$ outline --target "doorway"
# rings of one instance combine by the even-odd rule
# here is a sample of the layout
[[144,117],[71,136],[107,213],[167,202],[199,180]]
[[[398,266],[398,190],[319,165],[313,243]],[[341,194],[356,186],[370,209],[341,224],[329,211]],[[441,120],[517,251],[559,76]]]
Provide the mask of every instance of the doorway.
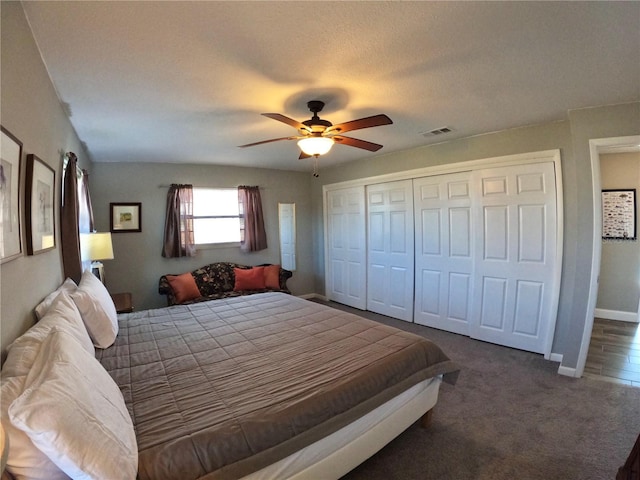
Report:
[[592,334],[598,290],[598,280],[600,271],[602,244],[602,225],[600,220],[602,215],[601,198],[600,157],[601,153],[615,149],[619,151],[637,151],[640,147],[640,134],[635,136],[607,138],[590,140],[590,149],[592,181],[593,216],[594,220],[592,245],[593,247],[589,297],[582,340],[576,368],[575,376],[580,378],[583,374]]
[[640,323],[606,319],[595,317],[594,320],[590,344],[583,376],[636,387],[640,387]]

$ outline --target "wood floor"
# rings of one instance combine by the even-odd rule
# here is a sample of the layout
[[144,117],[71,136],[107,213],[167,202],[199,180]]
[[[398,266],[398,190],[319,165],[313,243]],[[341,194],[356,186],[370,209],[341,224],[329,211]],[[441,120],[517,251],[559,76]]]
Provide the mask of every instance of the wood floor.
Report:
[[640,324],[595,318],[593,326],[591,340],[584,372],[585,377],[597,378],[614,382],[640,387]]

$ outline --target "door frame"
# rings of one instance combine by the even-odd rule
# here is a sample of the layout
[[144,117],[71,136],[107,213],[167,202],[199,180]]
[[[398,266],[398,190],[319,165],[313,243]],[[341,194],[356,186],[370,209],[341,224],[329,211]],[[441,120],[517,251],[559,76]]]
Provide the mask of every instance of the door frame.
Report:
[[[583,334],[574,376],[579,378],[583,375],[591,337],[597,299],[602,247],[601,200],[600,154],[609,149],[615,149],[621,152],[626,148],[633,148],[637,149],[640,144],[640,135],[616,137],[589,140],[592,180],[593,219],[592,260],[590,278],[589,294]],[[638,317],[640,321],[640,303]]]
[[[553,321],[555,326],[557,318],[562,271],[564,236],[564,199],[561,160],[561,154],[559,149],[532,152],[439,165],[363,178],[323,185],[323,210],[325,266],[325,292],[328,291],[328,283],[330,268],[328,264],[329,260],[327,255],[329,243],[328,232],[328,226],[327,191],[357,186],[365,186],[373,184],[428,176],[513,165],[548,162],[553,162],[556,178],[557,239],[556,240],[557,262],[554,273],[554,297],[552,303],[555,314]],[[544,358],[554,360],[556,356],[552,352],[555,328],[552,328],[544,352]]]

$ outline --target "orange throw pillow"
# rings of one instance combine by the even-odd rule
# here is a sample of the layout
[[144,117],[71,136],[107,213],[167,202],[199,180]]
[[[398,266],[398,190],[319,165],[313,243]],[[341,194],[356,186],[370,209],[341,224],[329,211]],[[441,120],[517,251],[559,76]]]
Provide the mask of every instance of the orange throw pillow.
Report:
[[177,302],[182,303],[200,297],[201,295],[194,278],[191,273],[186,273],[179,275],[165,275],[172,289]]
[[235,280],[234,291],[265,289],[265,282],[263,269],[265,267],[254,267],[250,269],[244,269],[234,268]]
[[280,282],[279,278],[280,270],[280,265],[272,265],[264,267],[264,274],[265,288],[280,289]]

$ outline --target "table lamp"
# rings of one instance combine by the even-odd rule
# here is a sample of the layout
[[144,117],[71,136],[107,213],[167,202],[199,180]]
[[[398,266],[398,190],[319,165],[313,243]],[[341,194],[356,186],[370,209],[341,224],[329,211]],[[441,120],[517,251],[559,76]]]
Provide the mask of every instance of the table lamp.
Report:
[[114,258],[111,235],[111,233],[106,233],[95,232],[91,233],[81,234],[81,248],[83,260],[90,260],[92,272],[104,283],[104,266],[100,260],[108,260]]

